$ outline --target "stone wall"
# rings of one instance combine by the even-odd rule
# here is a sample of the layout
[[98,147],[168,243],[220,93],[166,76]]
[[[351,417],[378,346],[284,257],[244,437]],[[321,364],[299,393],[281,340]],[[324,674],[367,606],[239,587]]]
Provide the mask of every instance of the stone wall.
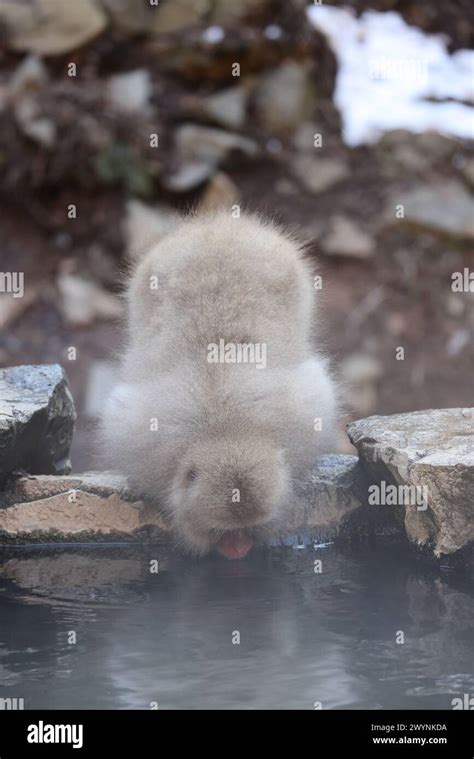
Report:
[[[474,541],[474,409],[444,409],[423,411],[385,417],[375,416],[349,424],[348,433],[360,456],[330,455],[321,457],[302,485],[297,500],[289,506],[287,532],[277,538],[283,542],[323,535],[342,536],[345,541],[361,534],[396,535],[439,557],[455,553]],[[0,493],[0,543],[74,542],[124,540],[173,543],[169,525],[157,509],[130,492],[123,477],[110,472],[71,474],[68,456],[75,420],[74,406],[64,372],[59,366],[35,366],[1,370],[0,376],[0,471],[3,477],[3,487]]]

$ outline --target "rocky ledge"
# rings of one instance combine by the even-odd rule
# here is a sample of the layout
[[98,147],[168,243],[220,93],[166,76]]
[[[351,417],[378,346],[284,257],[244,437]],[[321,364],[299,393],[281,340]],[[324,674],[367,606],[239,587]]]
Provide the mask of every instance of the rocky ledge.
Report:
[[[375,416],[352,423],[347,429],[359,456],[331,455],[321,457],[300,488],[299,495],[289,510],[287,534],[277,537],[284,543],[293,536],[342,536],[344,540],[361,535],[396,535],[438,557],[456,553],[474,542],[474,409],[445,409],[422,411],[383,417]],[[143,501],[128,489],[125,478],[110,472],[68,475],[68,455],[75,418],[74,407],[63,370],[57,366],[49,367],[20,367],[0,371],[0,470],[5,480],[0,495],[0,543],[72,542],[126,540],[173,543],[168,522],[156,507]]]
[[[108,541],[125,539],[146,542],[172,542],[168,522],[155,507],[140,500],[128,489],[125,478],[110,472],[92,472],[73,476],[29,475],[13,478],[0,497],[0,542],[7,543]],[[292,507],[289,515],[288,528],[292,534],[333,534],[345,516],[361,507],[362,503],[352,489],[362,472],[356,456],[326,456],[312,472],[297,501]]]
[[42,365],[38,366],[21,366],[0,370],[0,485],[10,473],[16,470],[23,470],[30,473],[64,474],[70,471],[69,451],[72,440],[76,415],[73,401],[64,370],[58,365]]

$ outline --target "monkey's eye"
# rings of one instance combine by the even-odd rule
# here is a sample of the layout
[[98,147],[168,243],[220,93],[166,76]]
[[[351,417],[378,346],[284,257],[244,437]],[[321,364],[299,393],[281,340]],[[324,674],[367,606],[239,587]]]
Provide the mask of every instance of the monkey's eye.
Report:
[[190,484],[195,481],[197,477],[197,473],[195,469],[191,468],[187,471],[186,477],[186,481],[189,485]]

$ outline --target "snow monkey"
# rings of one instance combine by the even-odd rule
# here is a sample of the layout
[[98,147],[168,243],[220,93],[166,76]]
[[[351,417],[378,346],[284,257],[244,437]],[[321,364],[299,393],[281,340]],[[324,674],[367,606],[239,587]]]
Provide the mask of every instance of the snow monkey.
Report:
[[106,403],[102,423],[102,444],[112,465],[127,475],[132,488],[167,514],[179,543],[187,550],[201,555],[215,548],[228,559],[245,557],[254,543],[266,543],[284,529],[288,508],[300,482],[320,454],[329,451],[334,444],[337,406],[335,383],[330,374],[327,358],[315,348],[315,291],[312,272],[295,237],[255,215],[243,214],[237,220],[224,210],[182,220],[141,258],[128,284],[128,339],[121,365],[119,382]]

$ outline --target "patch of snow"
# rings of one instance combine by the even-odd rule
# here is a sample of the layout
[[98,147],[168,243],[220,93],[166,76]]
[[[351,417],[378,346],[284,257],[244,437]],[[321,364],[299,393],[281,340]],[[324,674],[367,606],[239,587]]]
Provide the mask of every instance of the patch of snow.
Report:
[[225,37],[225,33],[222,27],[215,25],[209,27],[203,32],[202,36],[205,42],[212,44],[216,44],[222,41]]
[[[366,11],[358,19],[352,10],[318,5],[307,8],[308,16],[313,26],[326,36],[339,63],[334,96],[335,104],[341,112],[344,142],[351,146],[374,142],[385,132],[396,129],[404,129],[418,133],[428,130],[435,130],[448,136],[474,139],[474,108],[467,104],[474,101],[474,51],[459,50],[449,56],[445,38],[440,35],[428,35],[416,27],[408,25],[397,12]],[[430,98],[442,99],[446,102],[432,102]]]
[[267,39],[272,40],[279,40],[282,36],[282,29],[279,25],[271,24],[264,28],[264,34]]

